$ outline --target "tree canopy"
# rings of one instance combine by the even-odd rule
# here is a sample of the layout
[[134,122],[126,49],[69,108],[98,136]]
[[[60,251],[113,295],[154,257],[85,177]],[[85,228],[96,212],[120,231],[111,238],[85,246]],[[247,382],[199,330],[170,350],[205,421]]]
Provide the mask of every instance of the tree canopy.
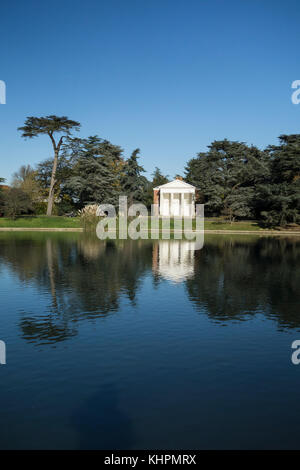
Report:
[[267,150],[270,158],[270,176],[266,187],[262,188],[265,204],[264,210],[262,210],[262,215],[265,219],[266,223],[273,226],[280,225],[284,225],[290,222],[295,223],[300,223],[300,135],[281,135],[279,138],[279,146],[269,146]]
[[134,202],[143,202],[146,194],[147,186],[147,179],[140,174],[146,171],[144,169],[138,162],[140,151],[137,147],[132,153],[129,159],[125,163],[124,170],[121,181],[122,192],[128,197],[128,203],[131,204]]
[[226,139],[222,141],[215,141],[208,147],[209,151],[199,153],[196,158],[190,160],[186,167],[186,180],[197,187],[199,202],[205,203],[206,213],[212,215],[223,215],[227,216],[232,220],[237,217],[249,218],[254,217],[256,213],[257,195],[256,191],[259,185],[265,183],[268,173],[268,161],[266,153],[253,146],[248,146],[242,142],[233,142]]
[[[18,130],[22,132],[22,137],[27,138],[32,138],[37,136],[41,134],[46,134],[50,136],[50,138],[54,136],[55,133],[62,133],[67,136],[71,135],[71,130],[75,129],[78,131],[80,127],[80,123],[76,121],[68,119],[66,116],[59,117],[54,115],[50,115],[45,117],[39,117],[29,116],[26,120],[24,126],[19,127]],[[51,139],[54,144],[53,140]]]
[[124,162],[121,148],[112,144],[108,141],[102,139],[97,136],[93,136],[83,139],[74,141],[70,140],[63,150],[71,155],[73,166],[70,177],[66,181],[65,186],[79,206],[92,203],[109,203],[116,204],[121,187],[122,170],[124,166]]
[[152,175],[152,184],[153,188],[167,183],[169,182],[169,176],[166,176],[162,174],[161,170],[157,167],[155,167],[155,169]]
[[[140,163],[140,151],[137,147],[127,159],[122,148],[96,135],[80,138],[72,136],[72,130],[79,130],[80,124],[64,116],[60,117],[51,115],[44,117],[27,117],[24,126],[19,128],[24,138],[32,138],[42,134],[48,135],[52,141],[54,156],[43,161],[34,168],[24,164],[14,176],[13,186],[29,195],[31,202],[34,202],[33,192],[38,190],[38,201],[42,204],[48,199],[47,215],[51,215],[53,206],[58,214],[80,209],[89,204],[108,203],[117,205],[119,195],[127,195],[129,205],[135,202],[142,202],[149,208],[153,200],[153,188],[167,183],[169,179],[157,166],[148,180],[144,168]],[[263,225],[271,227],[300,222],[300,134],[280,135],[278,145],[270,145],[264,150],[241,141],[231,141],[226,139],[213,141],[205,151],[201,151],[187,162],[183,179],[197,188],[197,202],[205,204],[205,216],[220,216],[233,221],[237,219],[256,219]]]

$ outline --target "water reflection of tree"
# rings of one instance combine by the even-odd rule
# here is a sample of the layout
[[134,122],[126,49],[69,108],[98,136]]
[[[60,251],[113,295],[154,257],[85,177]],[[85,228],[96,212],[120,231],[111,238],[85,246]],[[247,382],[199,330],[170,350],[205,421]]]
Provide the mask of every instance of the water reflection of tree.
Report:
[[[33,309],[22,314],[20,325],[23,337],[32,342],[43,343],[62,341],[76,334],[79,321],[105,316],[119,310],[121,298],[126,297],[134,304],[140,284],[145,273],[153,270],[153,284],[158,287],[161,281],[161,276],[157,274],[158,258],[158,242],[136,241],[111,241],[103,242],[91,236],[56,237],[44,234],[43,236],[24,235],[1,238],[0,249],[0,263],[5,264],[25,283],[34,284],[42,294],[48,303],[38,313]],[[188,297],[201,313],[205,313],[214,320],[225,323],[231,320],[245,320],[248,316],[259,312],[277,321],[281,327],[300,327],[299,305],[300,301],[300,238],[215,237],[206,237],[204,247],[189,258],[193,271],[184,282]],[[174,263],[169,263],[170,270]],[[188,262],[184,256],[184,264]]]
[[138,241],[111,241],[103,242],[94,237],[88,236],[75,239],[56,239],[49,236],[46,240],[13,238],[8,242],[0,245],[0,259],[6,263],[18,276],[24,282],[34,282],[43,293],[50,294],[51,301],[45,310],[39,315],[27,313],[23,314],[20,324],[24,337],[29,340],[43,342],[59,341],[75,334],[77,329],[76,324],[80,319],[92,319],[118,310],[121,296],[127,296],[134,304],[137,291],[147,266],[151,266],[152,252],[152,243],[142,243]]
[[252,315],[259,312],[269,317],[276,319],[281,327],[300,327],[300,317],[299,313],[300,295],[299,287],[300,283],[300,238],[254,238],[246,240],[233,240],[220,237],[214,240],[206,240],[203,250],[195,251],[195,270],[194,277],[186,281],[188,296],[201,312],[205,311],[209,317],[219,321],[238,320],[246,319],[248,315]]

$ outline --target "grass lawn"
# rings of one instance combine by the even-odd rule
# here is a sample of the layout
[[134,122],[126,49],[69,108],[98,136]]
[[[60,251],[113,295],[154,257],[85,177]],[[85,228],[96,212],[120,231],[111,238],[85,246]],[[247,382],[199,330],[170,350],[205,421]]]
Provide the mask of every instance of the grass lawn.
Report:
[[225,222],[221,220],[216,219],[210,220],[212,219],[205,219],[205,223],[204,223],[206,231],[207,230],[231,230],[238,231],[236,230],[247,231],[259,231],[263,230],[258,224],[257,222],[253,221],[243,221],[233,222],[231,225],[229,222]]
[[[25,217],[20,217],[15,220],[7,218],[0,218],[0,228],[24,228],[28,229],[33,228],[55,228],[59,229],[68,228],[81,228],[80,218],[78,217],[74,218],[58,216],[46,217],[48,216],[39,216],[33,217],[23,216]],[[205,221],[205,230],[212,230],[249,231],[264,231],[255,221],[239,221],[231,224],[223,221],[223,220],[214,218],[214,219],[207,218]],[[174,229],[174,220],[171,218],[170,229]],[[195,221],[193,221],[193,228],[195,228]],[[300,227],[296,229],[300,232]],[[161,220],[160,222],[160,228],[161,226]]]
[[80,228],[80,218],[73,218],[56,216],[48,217],[44,216],[30,217],[21,217],[14,220],[7,218],[0,218],[0,228]]

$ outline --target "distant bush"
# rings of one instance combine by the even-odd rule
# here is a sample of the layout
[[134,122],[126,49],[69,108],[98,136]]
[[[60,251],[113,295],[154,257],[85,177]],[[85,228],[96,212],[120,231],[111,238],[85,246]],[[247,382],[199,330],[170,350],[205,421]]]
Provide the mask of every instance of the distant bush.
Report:
[[33,211],[35,215],[45,215],[47,210],[47,203],[45,202],[36,202],[32,204],[33,210]]
[[32,212],[32,204],[30,198],[27,193],[22,190],[18,188],[12,188],[4,193],[4,215],[13,219],[15,219],[19,216]]

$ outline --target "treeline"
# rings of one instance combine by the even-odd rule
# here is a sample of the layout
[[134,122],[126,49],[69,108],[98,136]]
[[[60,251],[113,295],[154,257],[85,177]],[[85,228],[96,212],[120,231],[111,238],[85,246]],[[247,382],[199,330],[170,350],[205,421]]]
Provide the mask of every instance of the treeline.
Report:
[[[52,158],[43,161],[33,168],[29,165],[22,166],[14,175],[11,187],[0,190],[0,212],[12,218],[24,213],[56,215],[75,214],[87,204],[102,203],[118,204],[119,195],[128,195],[129,203],[141,202],[150,207],[152,200],[154,187],[167,182],[170,179],[157,168],[149,181],[145,176],[145,171],[139,162],[139,149],[134,150],[130,157],[126,159],[122,148],[96,136],[81,138],[71,136],[71,130],[79,130],[80,124],[65,117],[48,116],[44,118],[29,117],[21,129],[23,138],[31,138],[46,133],[52,141],[54,154]],[[282,226],[292,223],[300,223],[300,134],[280,136],[278,145],[261,150],[254,146],[249,146],[242,142],[234,142],[226,140],[213,142],[206,152],[202,152],[187,162],[183,179],[197,187],[197,203],[205,203],[205,216],[223,217],[231,221],[241,219],[254,219],[266,226]]]
[[[168,181],[167,177],[163,176],[157,167],[154,172],[152,179],[148,180],[143,174],[144,170],[138,161],[139,155],[139,149],[134,150],[129,158],[125,159],[122,155],[122,149],[113,145],[109,142],[95,136],[85,139],[79,139],[75,142],[70,140],[65,145],[57,167],[54,189],[54,203],[51,215],[76,215],[79,210],[88,204],[107,203],[118,205],[118,199],[120,195],[127,195],[129,204],[136,202],[141,202],[150,207],[153,197],[153,188]],[[22,214],[30,214],[41,215],[46,214],[47,210],[50,183],[52,172],[52,158],[41,162],[34,168],[29,165],[24,165],[15,173],[10,187],[4,186],[0,187],[0,213],[6,216],[15,218]]]
[[[129,204],[133,202],[141,202],[150,207],[153,196],[153,187],[167,182],[168,178],[162,175],[157,167],[154,172],[152,179],[148,180],[143,174],[145,170],[139,163],[139,149],[135,149],[130,157],[126,159],[122,148],[96,136],[91,136],[87,138],[78,138],[71,135],[71,128],[79,129],[80,124],[65,117],[49,116],[45,118],[28,117],[24,126],[20,128],[23,137],[28,138],[36,137],[40,134],[47,134],[50,138],[53,146],[54,156],[41,162],[34,168],[29,165],[23,165],[13,176],[11,187],[0,186],[0,214],[14,218],[22,214],[49,215],[77,215],[78,210],[89,204],[108,203],[117,205],[119,195],[127,195]],[[64,134],[55,140],[55,133]],[[1,177],[0,182],[5,181]]]
[[254,146],[247,146],[244,142],[215,141],[208,147],[208,151],[199,153],[196,158],[189,160],[186,169],[186,180],[198,188],[198,200],[206,205],[205,215],[223,215],[232,220],[237,219],[257,219],[267,226],[283,226],[289,223],[300,223],[300,134],[295,135],[280,135],[278,146],[270,145],[263,151]]

